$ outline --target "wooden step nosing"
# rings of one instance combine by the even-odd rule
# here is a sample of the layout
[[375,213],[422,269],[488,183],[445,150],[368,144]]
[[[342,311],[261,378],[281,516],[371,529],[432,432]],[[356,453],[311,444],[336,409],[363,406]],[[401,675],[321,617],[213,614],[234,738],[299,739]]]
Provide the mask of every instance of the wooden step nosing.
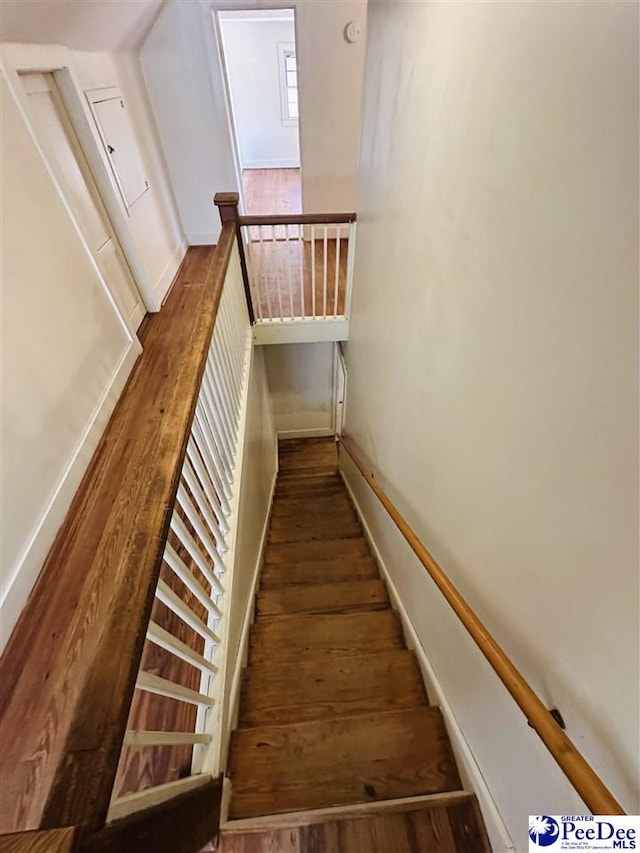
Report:
[[228,835],[242,833],[291,828],[307,824],[311,825],[331,821],[347,819],[383,812],[388,813],[419,810],[427,806],[452,805],[475,798],[475,793],[462,789],[453,791],[400,798],[337,806],[301,811],[272,814],[256,817],[228,820],[221,824],[220,830]]
[[[346,716],[350,722],[359,719],[367,721],[376,718],[376,722],[383,722],[394,717],[398,718],[409,717],[415,714],[424,717],[434,718],[442,722],[444,728],[444,722],[441,709],[439,705],[424,704],[407,708],[393,708],[384,710],[364,711]],[[294,723],[277,723],[239,728],[234,729],[231,735],[232,741],[237,741],[239,732],[245,734],[249,732],[258,730],[262,732],[261,736],[268,737],[272,731],[276,733],[282,730],[298,729],[302,727],[311,730],[321,728],[330,721],[324,719],[319,720],[305,720]],[[336,721],[332,718],[332,723]]]

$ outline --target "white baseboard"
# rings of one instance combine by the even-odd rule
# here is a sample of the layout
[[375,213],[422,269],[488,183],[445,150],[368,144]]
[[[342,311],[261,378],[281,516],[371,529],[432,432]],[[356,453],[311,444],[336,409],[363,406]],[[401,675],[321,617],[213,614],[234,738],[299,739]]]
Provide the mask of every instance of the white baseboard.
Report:
[[4,648],[35,584],[44,562],[101,438],[132,369],[141,351],[139,341],[135,338],[127,345],[70,458],[31,535],[13,569],[9,580],[0,598],[0,651]]
[[279,430],[277,433],[278,439],[322,437],[333,437],[335,433],[333,427],[329,427],[325,428],[313,428],[305,429]]
[[256,169],[279,168],[300,168],[300,159],[277,159],[265,159],[247,160],[242,163],[242,169]]
[[447,699],[438,677],[431,664],[413,623],[400,597],[389,570],[376,543],[361,507],[342,469],[340,473],[348,491],[389,591],[391,601],[401,620],[407,646],[415,652],[430,700],[439,706],[442,712],[465,790],[471,791],[476,794],[483,815],[494,853],[515,853],[516,848],[486,782],[469,744]]
[[[249,637],[250,627],[253,621],[256,591],[266,545],[272,506],[277,477],[277,466],[273,479],[260,541],[260,545],[247,600],[247,606],[244,614],[237,654],[232,675],[229,697],[229,706],[228,723],[222,735],[222,740],[220,752],[220,767],[226,767],[229,744],[231,732],[236,728],[239,715],[239,705],[242,674],[248,657]],[[221,816],[221,822],[226,821],[229,795],[223,801],[223,812]]]
[[154,287],[154,295],[156,299],[157,306],[156,310],[160,310],[161,305],[175,279],[186,252],[187,246],[186,242],[181,242],[176,248],[169,259],[160,277]]

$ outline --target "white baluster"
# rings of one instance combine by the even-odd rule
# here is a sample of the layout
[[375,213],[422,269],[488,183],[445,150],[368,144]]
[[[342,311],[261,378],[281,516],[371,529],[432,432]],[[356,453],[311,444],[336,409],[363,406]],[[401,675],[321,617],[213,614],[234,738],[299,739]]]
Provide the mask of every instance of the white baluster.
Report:
[[338,316],[338,302],[339,294],[340,272],[340,253],[341,231],[342,226],[338,225],[336,228],[336,261],[335,270],[334,293],[334,307],[333,312],[334,316]]
[[312,316],[316,318],[316,274],[315,241],[315,226],[311,224],[311,279],[312,301]]
[[326,319],[327,313],[327,296],[328,274],[328,227],[325,223],[324,227],[323,250],[323,318]]

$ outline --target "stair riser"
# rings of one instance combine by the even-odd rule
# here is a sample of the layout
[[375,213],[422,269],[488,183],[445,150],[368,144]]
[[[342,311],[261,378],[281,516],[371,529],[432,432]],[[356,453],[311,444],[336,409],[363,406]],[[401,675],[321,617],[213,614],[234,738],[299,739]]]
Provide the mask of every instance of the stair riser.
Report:
[[268,536],[268,543],[278,544],[280,543],[314,541],[340,538],[341,539],[362,537],[362,526],[356,522],[349,523],[341,522],[330,524],[321,522],[314,525],[305,526],[298,528],[292,528],[270,529]]
[[260,589],[267,589],[295,584],[318,584],[347,582],[367,578],[379,578],[379,572],[373,557],[359,557],[361,558],[330,560],[302,561],[296,564],[276,564],[264,567],[260,577]]
[[388,595],[384,583],[378,579],[339,584],[310,585],[305,588],[294,586],[283,589],[259,592],[257,598],[257,611],[259,615],[283,615],[289,613],[326,613],[357,609],[381,609],[390,607]]
[[297,498],[275,500],[272,507],[271,520],[283,518],[298,518],[302,524],[309,516],[313,518],[339,516],[343,513],[350,513],[354,512],[352,503],[343,495],[315,501]]
[[316,560],[339,559],[368,556],[371,554],[367,541],[363,537],[339,540],[325,540],[318,542],[287,543],[279,544],[267,544],[264,559],[265,565],[288,563],[297,563]]

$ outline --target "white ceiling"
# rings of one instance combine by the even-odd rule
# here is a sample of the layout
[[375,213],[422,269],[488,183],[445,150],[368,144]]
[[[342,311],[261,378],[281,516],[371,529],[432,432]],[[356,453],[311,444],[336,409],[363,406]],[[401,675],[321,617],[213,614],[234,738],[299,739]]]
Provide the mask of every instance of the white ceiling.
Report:
[[143,40],[157,16],[164,0],[0,0],[0,41],[62,44],[77,50],[100,51],[115,51],[133,49]]

